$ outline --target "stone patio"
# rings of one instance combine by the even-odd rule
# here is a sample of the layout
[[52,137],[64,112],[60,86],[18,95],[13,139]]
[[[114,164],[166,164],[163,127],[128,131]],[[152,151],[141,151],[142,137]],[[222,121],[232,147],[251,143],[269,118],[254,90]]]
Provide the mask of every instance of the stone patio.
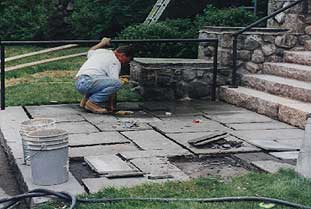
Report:
[[[89,113],[83,110],[76,104],[39,106],[10,107],[0,113],[0,127],[4,136],[3,143],[11,161],[15,166],[22,192],[41,187],[32,183],[30,166],[23,165],[23,155],[20,134],[19,136],[20,123],[32,117],[50,117],[56,119],[58,128],[67,130],[69,134],[69,150],[70,160],[81,162],[81,167],[89,170],[94,174],[87,177],[77,178],[78,174],[70,168],[70,179],[66,184],[42,187],[58,191],[68,191],[74,194],[92,193],[108,187],[128,187],[148,183],[161,183],[167,181],[183,181],[191,179],[189,175],[170,160],[175,157],[189,159],[189,158],[229,156],[245,163],[249,166],[269,172],[275,172],[278,167],[293,168],[305,131],[235,106],[220,102],[198,101],[172,103],[165,102],[130,103],[118,104],[124,110],[135,107],[135,114],[128,116],[99,115]],[[201,147],[195,147],[187,142],[190,140],[209,135],[220,131],[227,133],[222,142]],[[36,198],[35,204],[46,200]]]

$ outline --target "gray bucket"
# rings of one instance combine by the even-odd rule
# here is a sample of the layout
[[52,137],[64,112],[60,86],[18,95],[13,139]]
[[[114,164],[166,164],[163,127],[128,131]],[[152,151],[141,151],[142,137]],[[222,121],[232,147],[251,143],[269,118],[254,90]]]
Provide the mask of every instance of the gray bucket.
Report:
[[42,186],[46,186],[60,184],[64,183],[68,181],[68,168],[69,164],[68,155],[68,134],[66,131],[59,129],[42,129],[40,130],[34,131],[26,134],[25,139],[27,143],[30,154],[31,167],[32,175],[32,179],[34,184]]
[[55,125],[56,120],[49,118],[36,118],[34,119],[28,120],[21,123],[21,125],[20,134],[22,138],[23,156],[24,160],[24,164],[29,165],[30,165],[30,161],[29,158],[30,154],[27,143],[24,139],[25,138],[25,134],[33,131],[40,130],[46,128],[53,128]]

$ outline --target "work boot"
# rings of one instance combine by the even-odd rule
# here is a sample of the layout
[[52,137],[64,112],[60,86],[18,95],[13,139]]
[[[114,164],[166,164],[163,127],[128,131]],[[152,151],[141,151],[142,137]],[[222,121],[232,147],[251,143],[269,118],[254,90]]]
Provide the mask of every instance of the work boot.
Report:
[[83,97],[80,102],[80,107],[84,108],[86,104],[86,102],[89,100],[85,97]]
[[98,105],[94,103],[89,100],[88,100],[85,105],[85,109],[91,111],[91,112],[101,114],[108,113],[107,109],[103,108]]

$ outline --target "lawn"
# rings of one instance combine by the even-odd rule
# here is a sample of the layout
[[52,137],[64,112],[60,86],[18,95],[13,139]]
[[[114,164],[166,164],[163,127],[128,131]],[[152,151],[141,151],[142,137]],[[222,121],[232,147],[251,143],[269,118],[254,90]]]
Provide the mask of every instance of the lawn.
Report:
[[[171,182],[163,184],[148,184],[131,188],[127,188],[117,189],[109,188],[95,194],[87,195],[80,198],[99,198],[134,197],[147,197],[178,198],[208,198],[217,197],[240,196],[260,196],[281,199],[301,204],[311,205],[311,181],[305,179],[297,176],[293,171],[287,170],[283,170],[276,174],[257,173],[253,172],[243,176],[233,178],[230,182],[225,182],[217,178],[204,178],[196,179],[186,182]],[[239,203],[210,203],[206,204],[200,203],[169,203],[141,202],[134,201],[130,202],[126,202],[110,204],[82,204],[77,208],[82,209],[142,209],[199,209],[260,209],[259,202],[249,203],[245,202]],[[44,209],[61,208],[63,204],[57,203],[50,203],[39,206],[39,209]],[[273,208],[277,209],[286,207],[275,206]]]
[[[85,57],[77,57],[74,58],[53,62],[25,68],[13,71],[6,72],[6,106],[33,105],[52,104],[61,103],[78,103],[82,96],[75,90],[74,83],[74,77],[77,72],[86,59]],[[5,66],[12,66],[44,59],[77,53],[84,52],[88,49],[84,47],[79,47],[75,48],[24,58],[16,61],[7,62]],[[140,101],[142,98],[136,93],[131,91],[129,86],[124,86],[118,93],[118,101]],[[41,47],[10,47],[6,49],[7,57],[9,57],[34,51],[44,49]]]

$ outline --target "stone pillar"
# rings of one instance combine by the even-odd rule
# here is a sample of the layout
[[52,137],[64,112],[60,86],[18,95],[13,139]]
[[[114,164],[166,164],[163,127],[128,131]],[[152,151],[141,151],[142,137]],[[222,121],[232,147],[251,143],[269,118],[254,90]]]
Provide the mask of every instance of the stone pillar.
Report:
[[301,175],[307,178],[311,178],[311,115],[309,115],[307,121],[307,123],[305,129],[305,135],[303,143],[301,147],[301,148],[297,162],[296,171]]
[[[285,11],[279,14],[273,18],[268,20],[267,27],[280,28],[290,29],[290,32],[297,33],[304,33],[305,28],[307,24],[306,23],[306,17],[303,11],[303,3],[300,3],[292,8]],[[269,15],[278,10],[287,6],[294,2],[291,0],[269,0],[268,7],[268,15]],[[309,1],[309,9],[311,4],[311,0],[307,0]]]

